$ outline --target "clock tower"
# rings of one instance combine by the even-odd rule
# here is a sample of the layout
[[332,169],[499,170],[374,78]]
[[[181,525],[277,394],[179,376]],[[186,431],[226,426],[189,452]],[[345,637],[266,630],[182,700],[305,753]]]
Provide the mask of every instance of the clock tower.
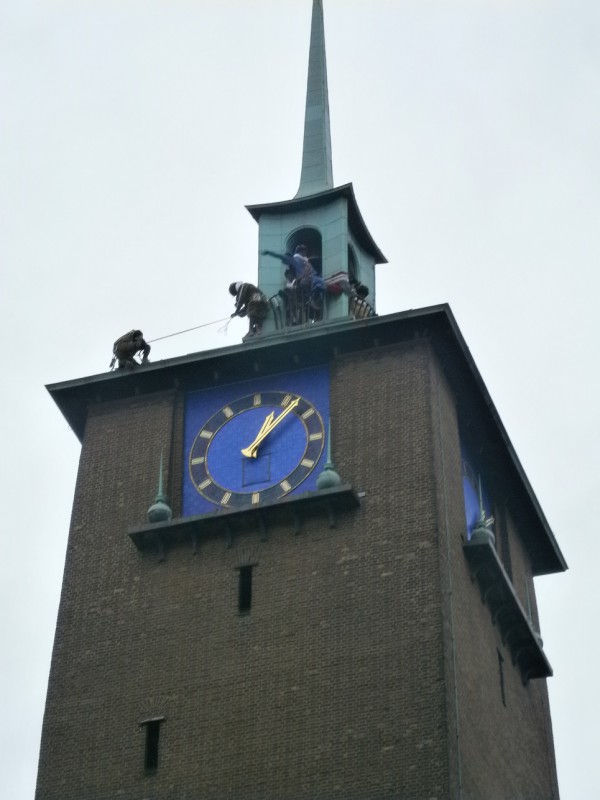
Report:
[[[566,569],[565,562],[448,305],[376,316],[375,265],[385,261],[361,217],[351,185],[333,187],[322,2],[314,0],[301,182],[294,199],[247,208],[259,224],[258,285],[270,304],[262,334],[239,345],[51,385],[47,388],[82,444],[43,727],[36,798],[42,800],[113,800],[117,798],[236,800],[382,799],[495,800],[559,798],[546,681],[553,673],[541,637],[533,578]],[[285,270],[301,245],[319,293],[304,291]]]

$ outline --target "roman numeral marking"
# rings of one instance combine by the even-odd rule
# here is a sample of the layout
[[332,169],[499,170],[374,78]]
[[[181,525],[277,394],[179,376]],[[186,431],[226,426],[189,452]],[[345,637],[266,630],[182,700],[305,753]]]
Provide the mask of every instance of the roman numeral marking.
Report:
[[321,440],[323,437],[322,431],[318,433],[314,433],[309,435],[309,439],[310,441],[314,441]]
[[288,394],[289,395],[285,395],[281,402],[281,406],[284,407],[288,405],[292,399],[292,396]]
[[205,458],[203,455],[202,457],[198,457],[191,459],[191,464],[194,465],[201,464],[205,463]]
[[221,504],[223,505],[227,505],[232,495],[232,493],[230,492],[226,492],[223,496],[221,500]]
[[261,396],[260,394],[256,394],[254,395],[253,404],[255,406],[260,406],[262,402]]
[[260,493],[256,492],[257,493],[253,493],[252,496],[251,500],[252,504],[258,504],[260,501]]
[[286,480],[284,480],[280,483],[280,487],[285,491],[283,492],[289,492],[292,488],[290,483]]
[[199,483],[199,489],[203,490],[207,488],[213,482],[209,479],[205,479],[200,485]]
[[234,413],[230,407],[224,407],[223,409],[223,413],[227,419],[231,418],[234,414]]
[[301,462],[301,465],[308,468],[312,468],[314,465],[314,460],[304,458]]
[[200,432],[200,437],[207,439],[208,439],[212,438],[213,434],[213,432],[206,429]]
[[301,415],[304,420],[308,419],[310,416],[314,414],[314,409],[312,408],[310,408]]

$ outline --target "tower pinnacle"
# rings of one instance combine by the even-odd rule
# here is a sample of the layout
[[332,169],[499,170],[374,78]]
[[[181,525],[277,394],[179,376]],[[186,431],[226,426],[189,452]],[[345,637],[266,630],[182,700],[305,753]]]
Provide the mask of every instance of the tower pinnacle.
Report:
[[[351,182],[334,189],[323,17],[323,0],[313,0],[301,177],[297,193],[292,200],[246,206],[259,225],[259,250],[258,285],[271,304],[272,312],[267,315],[263,332],[268,334],[308,324],[366,318],[376,313],[376,296],[375,265],[387,262],[367,228],[358,207]],[[311,271],[309,293],[296,285],[288,286],[283,266],[296,257],[297,248],[305,247]],[[302,296],[296,296],[299,287]]]
[[302,163],[300,184],[296,197],[303,197],[333,188],[332,159],[325,45],[322,0],[313,0],[305,117]]

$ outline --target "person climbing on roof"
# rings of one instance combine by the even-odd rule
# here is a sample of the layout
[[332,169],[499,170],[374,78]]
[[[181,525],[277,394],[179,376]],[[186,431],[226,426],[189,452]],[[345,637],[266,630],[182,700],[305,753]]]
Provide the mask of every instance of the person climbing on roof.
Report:
[[260,335],[262,329],[262,325],[268,311],[268,301],[265,295],[253,284],[241,282],[230,283],[229,290],[230,294],[235,298],[236,306],[231,318],[237,316],[241,317],[248,316],[249,324],[248,336]]
[[142,332],[137,329],[133,329],[116,340],[113,346],[113,357],[110,364],[110,368],[113,369],[116,361],[119,369],[132,369],[138,365],[134,358],[137,353],[142,353],[142,364],[148,363],[148,358],[151,348],[149,344],[144,340]]

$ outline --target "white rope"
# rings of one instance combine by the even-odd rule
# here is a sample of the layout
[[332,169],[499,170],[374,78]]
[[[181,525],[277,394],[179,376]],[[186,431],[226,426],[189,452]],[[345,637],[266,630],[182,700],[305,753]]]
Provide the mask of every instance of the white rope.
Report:
[[230,318],[222,318],[222,319],[203,324],[187,329],[170,334],[150,340],[147,340],[149,344],[168,338],[205,327],[217,324],[226,320],[228,320],[227,325],[217,330],[226,332],[228,323],[229,325]]

